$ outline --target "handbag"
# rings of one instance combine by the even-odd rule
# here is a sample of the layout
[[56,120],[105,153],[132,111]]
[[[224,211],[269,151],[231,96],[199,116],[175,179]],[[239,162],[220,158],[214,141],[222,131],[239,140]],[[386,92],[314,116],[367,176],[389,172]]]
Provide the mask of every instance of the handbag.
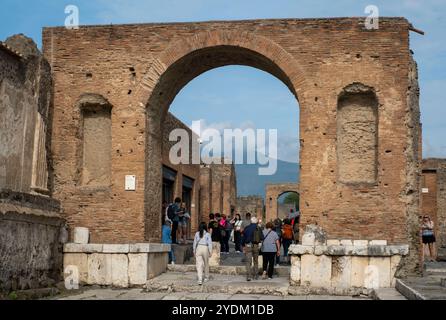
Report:
[[261,246],[259,250],[259,255],[263,255],[262,249],[263,245],[263,244],[271,232],[273,230],[270,230],[264,238],[264,239]]

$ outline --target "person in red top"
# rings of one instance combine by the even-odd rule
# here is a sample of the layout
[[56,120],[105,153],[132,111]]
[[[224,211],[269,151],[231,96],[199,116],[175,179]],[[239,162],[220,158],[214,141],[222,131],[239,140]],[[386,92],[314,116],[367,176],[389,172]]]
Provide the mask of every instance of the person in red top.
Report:
[[294,237],[294,231],[290,219],[285,219],[284,222],[282,229],[282,243],[284,251],[284,261],[289,264],[288,254],[288,250],[293,241]]

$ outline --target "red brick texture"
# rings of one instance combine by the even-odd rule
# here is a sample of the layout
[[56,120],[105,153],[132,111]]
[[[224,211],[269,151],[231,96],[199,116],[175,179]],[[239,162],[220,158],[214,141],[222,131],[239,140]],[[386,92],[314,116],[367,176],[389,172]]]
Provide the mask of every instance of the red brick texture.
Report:
[[[44,51],[53,68],[55,101],[53,132],[53,145],[55,180],[55,196],[62,201],[65,214],[72,224],[89,226],[94,234],[94,240],[112,242],[155,240],[160,237],[159,215],[161,204],[161,136],[163,121],[174,97],[190,80],[213,68],[233,64],[247,65],[269,72],[285,83],[299,101],[300,111],[300,155],[301,174],[300,183],[302,226],[315,222],[326,230],[330,238],[385,239],[392,243],[407,243],[411,241],[407,223],[417,213],[418,203],[416,198],[417,160],[412,140],[418,141],[419,118],[409,103],[408,94],[411,59],[409,48],[409,23],[403,18],[381,18],[379,30],[366,30],[363,19],[341,18],[337,19],[304,19],[126,25],[82,27],[78,30],[67,30],[63,28],[45,28],[43,34]],[[356,83],[372,88],[378,102],[376,182],[372,184],[348,184],[337,180],[337,116],[338,100],[344,88]],[[76,151],[80,143],[78,132],[80,116],[76,103],[84,92],[99,93],[112,104],[112,181],[110,187],[103,190],[86,189],[76,184],[73,177],[79,169],[76,165]],[[123,182],[125,174],[136,174],[138,183],[137,192],[124,192]]]

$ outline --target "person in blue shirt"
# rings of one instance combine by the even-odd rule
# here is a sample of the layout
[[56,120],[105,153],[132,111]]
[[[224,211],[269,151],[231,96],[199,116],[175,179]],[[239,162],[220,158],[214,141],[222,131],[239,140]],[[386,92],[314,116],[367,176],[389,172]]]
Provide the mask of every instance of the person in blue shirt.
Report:
[[[165,244],[172,244],[171,232],[172,232],[171,226],[171,222],[170,220],[166,220],[165,223],[162,228],[162,243]],[[171,250],[169,253],[169,263],[173,264],[171,265],[175,264],[175,257],[173,252],[173,248],[171,246]]]

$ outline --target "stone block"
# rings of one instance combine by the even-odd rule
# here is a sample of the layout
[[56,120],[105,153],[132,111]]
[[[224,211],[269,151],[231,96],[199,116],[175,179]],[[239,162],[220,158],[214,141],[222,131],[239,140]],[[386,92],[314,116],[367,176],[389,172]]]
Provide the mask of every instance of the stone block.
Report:
[[64,253],[102,253],[103,248],[103,244],[82,244],[68,243],[64,245]]
[[129,244],[104,244],[103,247],[103,253],[121,253],[125,254],[129,253]]
[[352,250],[348,250],[351,255],[358,256],[367,256],[369,253],[369,248],[366,244],[365,246],[361,246],[357,245],[359,246],[352,246],[354,247],[345,246],[350,249]]
[[351,262],[351,285],[352,287],[363,288],[365,287],[365,275],[369,262],[369,258],[367,257],[363,257],[353,256]]
[[370,245],[382,245],[387,246],[387,240],[371,240],[370,243]]
[[301,258],[298,256],[291,256],[291,265],[290,276],[291,284],[294,285],[300,285],[301,277]]
[[327,253],[327,248],[329,247],[321,245],[316,245],[314,248],[314,255],[320,256],[321,255],[326,255]]
[[353,243],[354,246],[367,246],[369,243],[369,241],[367,240],[354,240]]
[[73,242],[77,244],[88,244],[89,242],[89,228],[77,227],[73,229]]
[[332,271],[331,258],[327,256],[302,255],[301,260],[301,285],[304,286],[317,287],[321,287],[325,288],[330,287],[331,283],[331,269]]
[[131,253],[155,253],[168,252],[172,249],[170,244],[150,243],[138,243],[136,244],[130,244],[129,251]]
[[289,254],[292,255],[300,255],[309,254],[313,254],[314,252],[315,247],[314,246],[306,245],[294,245],[289,247]]
[[305,233],[302,237],[302,245],[307,246],[314,246],[315,244],[315,235],[312,233]]
[[148,256],[148,279],[152,279],[161,274],[165,272],[166,272],[168,263],[168,253],[166,252],[156,252],[154,253],[149,253]]
[[314,236],[314,244],[317,245],[326,245],[326,242],[327,238],[326,234],[320,226],[314,225],[307,225],[305,228],[304,237],[306,233],[307,234],[313,234]]
[[[391,272],[390,269],[391,265],[390,261],[391,261],[390,257],[371,257],[369,263],[369,267],[373,267],[372,266],[376,267],[376,268],[378,275],[378,284],[380,288],[389,288],[391,285],[391,275],[390,277]],[[374,285],[375,284],[375,280],[373,280]],[[375,271],[376,270],[373,270],[373,275]]]
[[353,246],[353,241],[351,240],[340,240],[340,244],[346,246]]
[[395,277],[396,271],[397,271],[401,261],[402,257],[397,255],[395,255],[390,257],[390,283],[391,287],[395,287],[396,283],[396,279]]
[[148,277],[148,253],[137,253],[135,254],[131,253],[128,254],[129,264],[128,270],[129,284],[132,285],[143,285],[147,283]]
[[65,270],[70,266],[74,266],[77,268],[79,277],[79,284],[86,284],[88,279],[88,255],[83,253],[65,253],[64,256],[64,270]]
[[112,254],[93,253],[93,254],[88,255],[88,276],[87,283],[90,285],[112,285]]
[[339,246],[340,244],[340,240],[336,239],[329,239],[331,240],[327,240],[327,246]]
[[111,275],[112,285],[116,287],[127,288],[129,284],[128,269],[129,260],[126,254],[111,254]]
[[336,256],[342,256],[346,255],[346,247],[342,245],[329,245],[331,246],[327,246],[327,255]]
[[341,256],[337,257],[332,257],[332,272],[331,283],[332,287],[339,288],[347,288],[351,287],[352,260],[352,256]]

